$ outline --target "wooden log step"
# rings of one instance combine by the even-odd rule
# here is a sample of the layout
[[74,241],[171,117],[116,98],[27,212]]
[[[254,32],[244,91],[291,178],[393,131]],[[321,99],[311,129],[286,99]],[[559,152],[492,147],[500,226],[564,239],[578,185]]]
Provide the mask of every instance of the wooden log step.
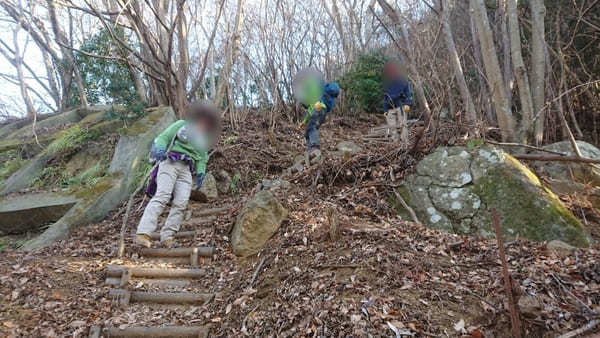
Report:
[[126,338],[168,338],[172,337],[193,338],[204,338],[208,337],[209,327],[201,326],[174,326],[154,327],[133,326],[122,329],[117,327],[107,328],[103,328],[103,334],[105,337]]
[[[190,279],[181,280],[183,279],[149,279],[145,278],[143,279],[139,279],[138,281],[148,285],[158,286],[165,287],[188,287],[191,283]],[[106,285],[121,287],[126,283],[121,283],[122,279],[118,277],[107,277],[105,281]]]
[[194,217],[187,220],[182,223],[182,226],[191,225],[195,226],[196,225],[212,224],[217,218],[218,217],[213,216],[210,216],[206,217]]
[[193,215],[197,217],[226,214],[225,213],[229,212],[233,207],[234,206],[229,205],[229,206],[219,207],[220,208],[204,209],[198,210],[193,212]]
[[[174,234],[174,238],[178,239],[181,238],[186,238],[195,237],[196,235],[202,233],[199,231],[180,231]],[[160,240],[160,233],[156,232],[154,232],[150,234],[150,238],[153,240]],[[135,234],[130,235],[134,238],[135,238]]]
[[206,275],[205,269],[190,269],[148,268],[112,265],[108,265],[106,268],[107,277],[118,277],[120,278],[125,270],[129,270],[131,277],[144,278],[170,278],[168,279],[182,278],[195,279],[200,278]]
[[139,302],[163,304],[204,304],[210,301],[214,298],[214,294],[193,293],[179,292],[151,292],[131,291],[120,289],[113,289],[109,290],[109,296],[118,299],[123,306],[133,302]]
[[175,248],[171,249],[163,248],[142,248],[140,251],[143,256],[154,257],[188,257],[196,252],[201,257],[212,257],[215,252],[215,247],[198,247],[196,248]]

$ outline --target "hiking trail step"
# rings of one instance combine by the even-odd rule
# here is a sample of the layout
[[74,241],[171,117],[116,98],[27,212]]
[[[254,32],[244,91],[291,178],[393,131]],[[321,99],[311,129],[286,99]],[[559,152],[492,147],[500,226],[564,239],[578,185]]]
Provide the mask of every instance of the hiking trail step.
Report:
[[208,337],[210,327],[206,326],[164,326],[160,327],[156,326],[152,327],[144,326],[134,326],[122,328],[110,327],[101,328],[100,326],[94,326],[90,329],[89,338],[100,338],[102,334],[103,337],[130,338],[169,338],[173,337],[192,338],[204,338]]
[[214,299],[215,295],[211,293],[199,293],[177,292],[158,292],[136,291],[130,291],[122,289],[111,289],[109,292],[109,296],[118,300],[120,305],[125,306],[129,305],[131,303],[138,303],[142,302],[144,303],[167,304],[177,304],[182,305],[189,304],[200,305],[205,304]]

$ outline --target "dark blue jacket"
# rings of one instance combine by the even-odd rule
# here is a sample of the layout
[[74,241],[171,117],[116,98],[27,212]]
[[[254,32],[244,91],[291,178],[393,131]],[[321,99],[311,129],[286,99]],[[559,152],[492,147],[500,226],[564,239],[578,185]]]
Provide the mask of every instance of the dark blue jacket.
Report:
[[325,104],[327,108],[326,107],[326,112],[330,112],[333,108],[335,104],[335,99],[338,97],[340,89],[338,84],[335,82],[330,82],[332,83],[327,83],[324,87],[324,93],[321,99],[321,102]]
[[409,83],[403,79],[397,79],[389,82],[384,85],[384,100],[383,104],[384,112],[386,112],[391,109],[398,108],[407,105],[412,106],[412,97]]

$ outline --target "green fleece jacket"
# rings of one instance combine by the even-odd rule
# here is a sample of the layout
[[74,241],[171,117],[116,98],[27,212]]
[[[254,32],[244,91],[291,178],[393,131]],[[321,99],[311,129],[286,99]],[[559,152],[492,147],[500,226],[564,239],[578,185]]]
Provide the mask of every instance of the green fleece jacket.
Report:
[[[191,144],[182,142],[177,139],[176,138],[170,151],[175,152],[189,156],[194,163],[194,166],[196,170],[196,174],[204,174],[206,170],[206,166],[208,157],[207,151],[194,148]],[[185,126],[186,120],[179,120],[171,125],[159,135],[154,141],[155,146],[160,149],[166,151],[175,136],[181,127]]]

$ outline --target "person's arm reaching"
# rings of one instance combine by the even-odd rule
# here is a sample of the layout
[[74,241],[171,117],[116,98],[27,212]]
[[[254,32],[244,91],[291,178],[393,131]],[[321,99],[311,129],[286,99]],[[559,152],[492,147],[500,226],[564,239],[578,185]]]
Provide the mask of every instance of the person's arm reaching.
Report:
[[151,147],[150,156],[150,162],[152,163],[159,162],[165,160],[167,156],[166,152],[177,132],[183,125],[186,121],[181,120],[174,123],[166,129],[154,139],[153,143]]
[[154,141],[154,145],[158,148],[166,151],[177,132],[185,123],[185,120],[179,120],[172,124],[160,134],[156,137]]

